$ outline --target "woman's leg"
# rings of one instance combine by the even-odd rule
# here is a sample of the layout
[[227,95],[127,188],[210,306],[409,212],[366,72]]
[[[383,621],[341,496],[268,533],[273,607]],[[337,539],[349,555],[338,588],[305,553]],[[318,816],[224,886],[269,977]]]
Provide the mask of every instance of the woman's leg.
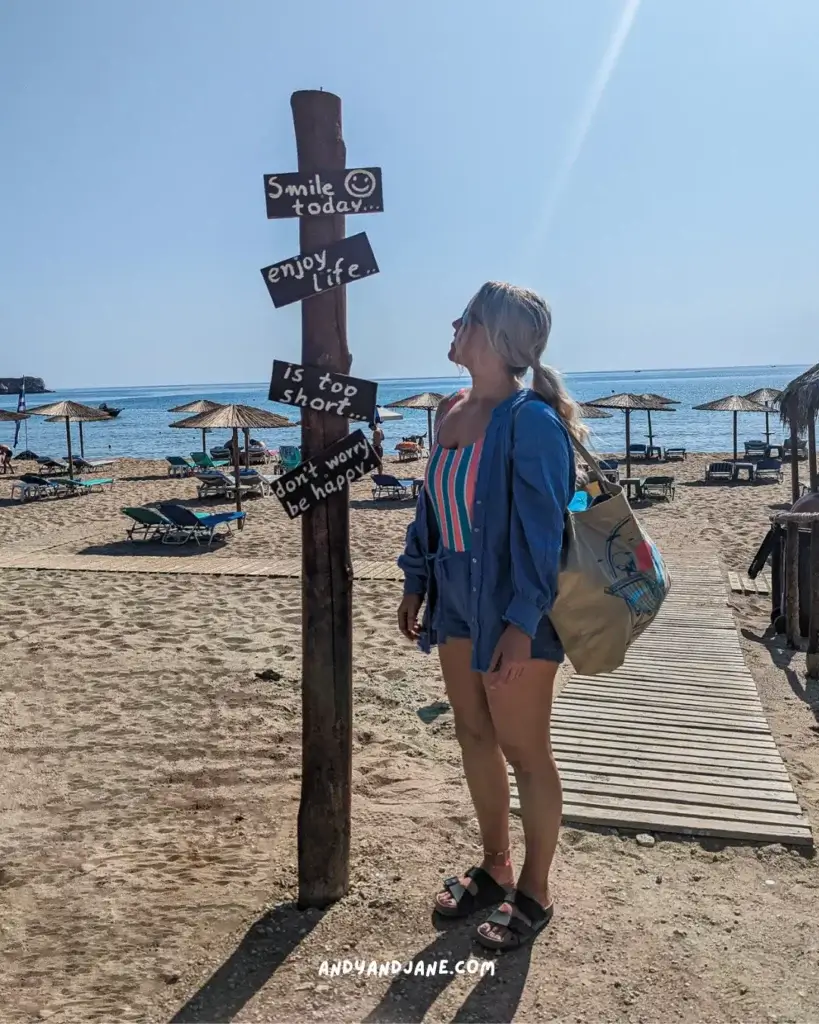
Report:
[[[550,724],[554,684],[558,666],[555,662],[535,660],[528,663],[522,675],[509,683],[498,685],[492,675],[483,676],[489,709],[500,748],[514,770],[518,786],[526,848],[525,860],[516,885],[519,889],[546,908],[552,901],[549,885],[549,873],[557,844],[562,813],[562,788],[550,741]],[[481,930],[488,928],[502,936],[503,928],[483,925]]]
[[[509,789],[505,763],[491,719],[482,675],[471,669],[472,646],[470,640],[450,638],[438,648],[447,695],[453,710],[456,735],[460,745],[465,775],[479,823],[484,851],[481,866],[502,885],[510,885],[514,879],[509,855]],[[444,905],[454,906],[454,900],[447,891],[438,895],[438,901]]]

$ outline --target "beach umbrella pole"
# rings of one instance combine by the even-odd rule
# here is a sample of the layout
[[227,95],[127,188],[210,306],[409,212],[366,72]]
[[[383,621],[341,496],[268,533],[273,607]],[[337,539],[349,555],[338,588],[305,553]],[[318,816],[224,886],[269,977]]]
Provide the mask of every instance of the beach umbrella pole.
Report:
[[[242,508],[241,504],[240,473],[240,452],[238,436],[238,429],[234,427],[232,432],[233,434],[233,444],[232,446],[234,461],[235,496],[236,500],[236,511],[241,512]],[[238,528],[241,530],[243,526],[241,519],[238,524]]]
[[66,416],[65,420],[66,426],[67,449],[69,469],[69,478],[73,481],[73,464],[71,440],[70,423],[69,417]]
[[738,412],[734,410],[733,415],[733,459],[735,463],[738,461]]
[[433,443],[432,411],[429,407],[427,410],[428,418],[428,450],[431,451]]
[[648,410],[647,414],[648,422],[648,429],[649,453],[653,447],[653,434],[652,427],[651,410]]
[[79,427],[80,454],[81,458],[84,458],[84,445],[83,424],[81,420],[78,425]]
[[245,428],[244,431],[245,453],[245,467],[250,467],[249,452],[249,448],[250,432],[249,428]]
[[202,451],[204,455],[206,452],[206,428],[202,428]]
[[815,420],[811,418],[808,424],[808,448],[809,464],[810,484],[811,492],[816,493],[819,488],[819,481],[817,477],[816,436],[815,438]]
[[766,429],[765,427],[766,433],[766,444],[770,445],[770,437],[769,416],[769,412],[766,411],[765,415]]
[[630,447],[631,443],[630,438],[630,409],[625,409],[625,435],[626,457],[626,472],[627,478],[631,478],[631,468]]

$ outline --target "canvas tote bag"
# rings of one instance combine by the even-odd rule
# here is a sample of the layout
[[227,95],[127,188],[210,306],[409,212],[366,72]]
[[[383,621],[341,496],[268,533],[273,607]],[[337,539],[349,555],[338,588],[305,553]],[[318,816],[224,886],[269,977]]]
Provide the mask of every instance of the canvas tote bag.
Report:
[[558,581],[558,594],[549,617],[574,668],[580,674],[590,675],[611,672],[623,664],[628,648],[656,617],[670,588],[670,577],[659,551],[638,522],[621,487],[606,480],[596,461],[580,443],[573,439],[573,443],[600,486],[601,494],[586,510],[567,513],[562,563]]

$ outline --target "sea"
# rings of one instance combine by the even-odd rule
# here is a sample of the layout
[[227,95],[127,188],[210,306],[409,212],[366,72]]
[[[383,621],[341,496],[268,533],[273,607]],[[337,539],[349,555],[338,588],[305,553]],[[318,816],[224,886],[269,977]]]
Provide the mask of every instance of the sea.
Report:
[[[746,394],[762,387],[781,389],[807,366],[756,367],[566,373],[566,387],[579,402],[625,392],[656,393],[678,401],[671,412],[652,413],[654,442],[664,447],[681,446],[693,452],[713,453],[730,451],[732,444],[732,414],[695,411],[692,407],[732,394]],[[121,387],[59,390],[49,395],[27,395],[28,408],[65,399],[94,406],[104,403],[123,409],[117,419],[84,424],[85,457],[123,457],[156,458],[201,449],[201,433],[170,428],[171,423],[184,417],[168,412],[175,406],[203,398],[222,403],[241,403],[274,410],[297,422],[298,410],[267,401],[267,383],[224,384],[184,385],[127,388]],[[41,455],[65,455],[65,426],[34,415],[21,424],[16,452],[27,448]],[[427,390],[447,394],[468,385],[468,377],[379,380],[378,401],[380,406]],[[624,450],[624,414],[613,411],[611,418],[588,421],[595,449],[605,452]],[[405,436],[427,432],[427,416],[425,411],[401,410],[402,419],[384,421],[386,453]],[[299,443],[299,426],[252,433],[271,447]],[[739,440],[764,437],[764,415],[749,412],[739,416]],[[647,443],[648,432],[645,412],[632,414],[631,443]],[[0,423],[0,442],[13,442],[15,423]],[[210,448],[225,442],[229,431],[211,431],[207,440]],[[0,409],[16,410],[17,395],[1,395]],[[771,417],[772,438],[781,439],[784,433],[775,413]],[[74,449],[79,450],[77,424],[72,425]]]

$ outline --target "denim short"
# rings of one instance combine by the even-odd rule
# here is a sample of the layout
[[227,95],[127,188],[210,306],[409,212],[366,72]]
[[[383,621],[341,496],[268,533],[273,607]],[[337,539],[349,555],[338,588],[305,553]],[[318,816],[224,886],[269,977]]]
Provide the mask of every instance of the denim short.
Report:
[[[447,639],[471,639],[469,623],[470,615],[469,605],[470,593],[470,552],[461,552],[442,549],[435,560],[435,569],[438,592],[433,626],[437,634],[439,643],[445,643]],[[536,635],[532,642],[532,659],[561,663],[564,659],[564,649],[548,616],[543,616]]]

